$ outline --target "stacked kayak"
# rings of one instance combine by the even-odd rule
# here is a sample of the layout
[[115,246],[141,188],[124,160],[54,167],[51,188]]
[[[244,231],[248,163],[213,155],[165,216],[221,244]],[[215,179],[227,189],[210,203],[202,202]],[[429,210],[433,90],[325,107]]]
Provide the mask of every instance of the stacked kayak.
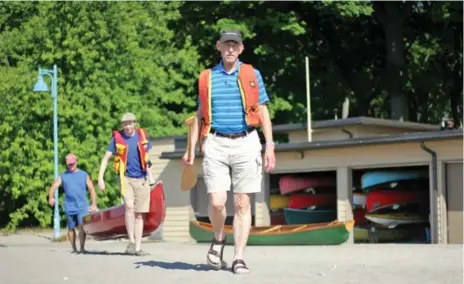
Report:
[[291,175],[287,175],[289,176],[284,176],[280,178],[279,185],[280,191],[282,195],[283,195],[303,190],[311,188],[319,188],[336,187],[336,179],[329,177],[320,177],[314,178],[314,177]]
[[[424,238],[425,229],[429,227],[429,173],[427,168],[393,168],[369,170],[356,173],[356,179],[352,182],[357,186],[353,189],[351,203],[353,210],[353,217],[355,241],[384,242],[408,241],[412,238]],[[329,223],[337,220],[337,210],[336,177],[327,175],[311,173],[305,174],[304,173],[283,175],[278,180],[279,187],[274,188],[270,195],[271,226],[309,225],[323,223]],[[273,184],[277,185],[277,178]]]
[[429,220],[429,211],[428,169],[391,169],[389,170],[374,170],[365,172],[361,178],[362,190],[353,194],[353,202],[356,206],[355,220],[356,224],[354,231],[356,241],[382,242],[389,241],[406,241],[419,236],[424,242],[425,230],[428,226]]
[[279,194],[272,193],[270,197],[271,221],[271,225],[302,225],[329,222],[333,221],[337,219],[336,202],[336,181],[335,177],[302,175],[303,174],[296,174],[294,175],[285,175],[279,178]]

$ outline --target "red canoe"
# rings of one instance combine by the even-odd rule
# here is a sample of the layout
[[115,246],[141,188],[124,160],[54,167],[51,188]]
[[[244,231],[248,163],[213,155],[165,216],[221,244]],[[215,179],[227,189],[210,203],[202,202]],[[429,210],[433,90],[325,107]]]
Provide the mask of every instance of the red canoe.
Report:
[[336,203],[336,195],[334,194],[292,194],[289,199],[288,208],[299,209],[301,209],[313,206],[322,206],[334,204]]
[[429,200],[429,195],[428,191],[424,190],[419,191],[417,190],[378,190],[370,192],[367,196],[366,201],[366,212],[370,213],[378,209],[392,206],[396,204],[401,205],[401,204],[422,203],[427,203]]
[[[123,204],[121,204],[85,216],[83,222],[83,228],[86,233],[98,240],[104,240],[120,238],[124,237],[127,238],[127,233],[125,225],[125,208]],[[150,235],[157,230],[164,220],[165,214],[165,210],[164,193],[162,181],[160,181],[151,188],[150,199],[150,206],[149,211],[146,215],[144,222],[143,236],[145,237]]]
[[336,181],[334,178],[326,177],[314,177],[296,176],[288,175],[286,176],[282,176],[279,181],[279,188],[282,195],[301,190],[309,188],[313,188],[316,189],[322,187],[332,187],[336,186]]

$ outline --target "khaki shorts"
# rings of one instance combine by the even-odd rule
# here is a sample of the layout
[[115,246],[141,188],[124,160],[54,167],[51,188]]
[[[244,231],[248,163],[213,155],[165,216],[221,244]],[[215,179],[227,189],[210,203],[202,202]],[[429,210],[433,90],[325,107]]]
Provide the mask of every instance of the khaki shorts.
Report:
[[125,194],[123,198],[126,204],[133,204],[135,212],[140,213],[145,213],[149,212],[150,200],[150,188],[148,179],[142,178],[133,178],[125,176],[124,179]]
[[255,193],[261,191],[262,173],[262,161],[261,150],[262,148],[257,131],[253,131],[246,136],[240,138],[232,139],[211,134],[209,134],[205,140],[204,145],[203,172],[204,180],[208,193],[229,191],[232,185],[233,193]]

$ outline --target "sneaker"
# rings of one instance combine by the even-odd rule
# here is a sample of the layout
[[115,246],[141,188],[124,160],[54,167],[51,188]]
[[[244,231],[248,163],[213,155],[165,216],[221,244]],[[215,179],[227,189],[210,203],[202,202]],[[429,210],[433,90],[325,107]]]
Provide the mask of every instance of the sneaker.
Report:
[[127,247],[125,253],[126,251],[126,254],[134,255],[136,253],[135,248],[135,244],[131,243],[129,243]]
[[137,256],[146,256],[150,254],[141,250],[138,251],[136,251],[135,254]]

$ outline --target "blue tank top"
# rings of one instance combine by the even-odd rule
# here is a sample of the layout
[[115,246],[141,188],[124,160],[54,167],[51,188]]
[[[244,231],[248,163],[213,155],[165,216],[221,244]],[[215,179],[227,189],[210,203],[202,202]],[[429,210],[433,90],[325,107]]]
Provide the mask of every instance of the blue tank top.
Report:
[[76,214],[88,211],[89,205],[86,191],[87,187],[86,182],[88,174],[82,170],[78,169],[74,172],[66,171],[60,175],[65,195],[64,204],[64,210],[66,214]]

